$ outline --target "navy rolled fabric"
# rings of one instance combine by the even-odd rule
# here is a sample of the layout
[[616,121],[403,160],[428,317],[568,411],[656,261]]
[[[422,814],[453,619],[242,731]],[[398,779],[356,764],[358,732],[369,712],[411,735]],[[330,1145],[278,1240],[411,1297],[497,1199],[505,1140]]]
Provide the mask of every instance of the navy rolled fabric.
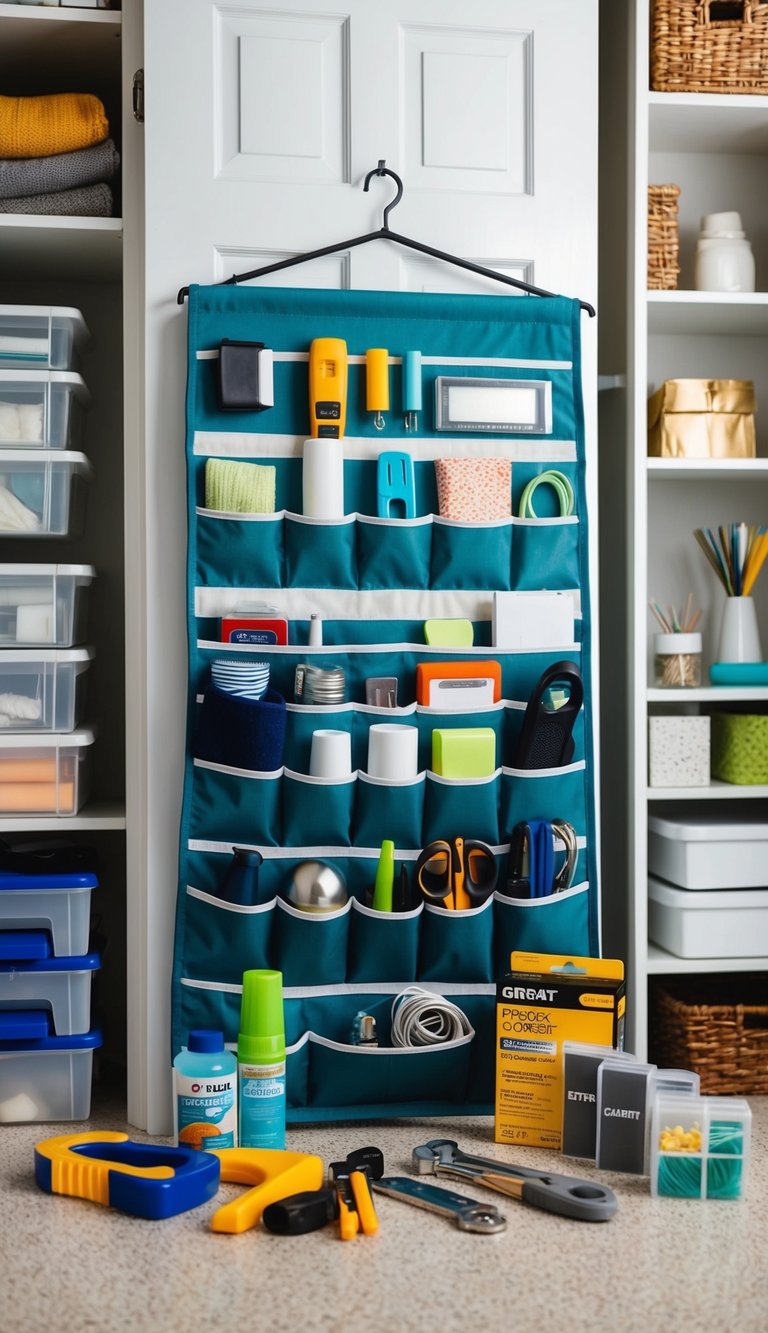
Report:
[[287,712],[285,699],[275,690],[267,690],[260,700],[252,700],[232,695],[209,684],[205,691],[201,707],[195,746],[196,757],[214,763],[262,772],[272,772],[282,766],[285,741]]

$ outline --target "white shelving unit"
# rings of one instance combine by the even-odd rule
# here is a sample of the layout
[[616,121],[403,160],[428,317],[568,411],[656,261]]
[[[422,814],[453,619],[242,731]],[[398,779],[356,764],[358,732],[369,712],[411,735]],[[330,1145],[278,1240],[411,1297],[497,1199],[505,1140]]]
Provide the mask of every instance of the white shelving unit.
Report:
[[[601,460],[616,485],[620,466],[606,457],[616,443],[605,431],[627,432],[623,474],[626,488],[625,561],[621,586],[604,558],[603,606],[614,604],[613,635],[625,619],[627,688],[618,683],[615,709],[629,717],[627,752],[621,746],[607,759],[603,782],[610,792],[626,787],[627,817],[614,809],[615,827],[606,873],[625,874],[628,884],[627,912],[614,911],[614,949],[625,932],[630,991],[628,1046],[643,1057],[648,1049],[648,977],[760,971],[768,968],[768,958],[686,960],[677,958],[648,941],[647,878],[647,819],[667,802],[740,802],[764,802],[768,819],[768,786],[742,787],[712,781],[707,788],[653,789],[648,787],[648,718],[651,713],[700,712],[718,703],[753,702],[757,712],[768,707],[767,688],[663,690],[653,688],[652,646],[655,623],[648,609],[649,598],[681,606],[690,591],[702,612],[705,665],[716,659],[723,593],[693,537],[693,528],[740,520],[768,522],[768,96],[666,94],[649,91],[649,0],[632,0],[622,21],[605,6],[608,50],[628,76],[624,177],[605,184],[603,222],[625,206],[620,194],[629,173],[626,250],[616,241],[605,267],[628,268],[626,360],[603,351],[599,369],[605,375],[626,375],[625,422],[620,405],[602,413]],[[648,459],[647,454],[647,399],[665,379],[686,377],[753,379],[758,399],[758,458],[742,462]],[[703,213],[738,209],[755,252],[758,292],[735,295],[692,291],[695,242]],[[681,272],[678,291],[647,291],[647,190],[649,183],[680,185]],[[768,583],[760,583],[755,597],[765,650],[768,654]],[[619,165],[621,128],[606,137],[608,159]],[[619,74],[615,84],[607,74],[602,92],[621,97]],[[622,292],[612,293],[614,309],[618,321]],[[628,755],[628,783],[619,772]],[[603,808],[603,822],[611,818],[610,804]],[[603,101],[600,118],[613,114]]]

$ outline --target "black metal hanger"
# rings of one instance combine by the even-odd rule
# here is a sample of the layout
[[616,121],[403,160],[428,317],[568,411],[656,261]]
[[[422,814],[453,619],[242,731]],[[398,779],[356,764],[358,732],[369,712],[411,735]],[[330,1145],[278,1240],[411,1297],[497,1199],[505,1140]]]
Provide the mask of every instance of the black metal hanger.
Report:
[[[461,258],[390,230],[388,223],[389,214],[400,201],[403,194],[403,184],[401,178],[393,171],[386,167],[385,160],[379,160],[378,166],[366,175],[363,188],[367,193],[372,177],[390,176],[397,185],[397,194],[384,209],[382,225],[378,230],[334,244],[320,248],[244,273],[235,275],[214,285],[234,285],[321,257],[350,249],[377,239],[386,239],[491,279],[519,289],[530,295],[548,297],[556,294]],[[580,308],[594,318],[596,312],[592,304],[579,300]],[[182,305],[190,290],[187,286],[180,289],[178,296],[178,304]]]

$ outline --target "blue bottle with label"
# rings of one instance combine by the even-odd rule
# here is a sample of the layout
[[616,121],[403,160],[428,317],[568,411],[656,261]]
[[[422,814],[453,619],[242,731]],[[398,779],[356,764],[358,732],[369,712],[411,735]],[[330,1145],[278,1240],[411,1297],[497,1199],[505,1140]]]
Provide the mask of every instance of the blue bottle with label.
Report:
[[194,1030],[189,1033],[188,1044],[174,1060],[174,1131],[176,1143],[187,1144],[198,1149],[207,1150],[238,1146],[237,1123],[237,1059],[235,1054],[226,1050],[222,1031]]

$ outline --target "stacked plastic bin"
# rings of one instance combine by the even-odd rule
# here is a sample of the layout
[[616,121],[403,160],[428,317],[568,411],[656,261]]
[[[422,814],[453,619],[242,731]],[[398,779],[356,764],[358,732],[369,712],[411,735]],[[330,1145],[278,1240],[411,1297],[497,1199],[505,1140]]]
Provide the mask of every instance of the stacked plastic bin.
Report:
[[[89,1114],[92,1056],[101,1036],[90,1031],[91,983],[99,956],[88,952],[90,895],[97,882],[94,873],[61,874],[0,872],[0,1121],[82,1119]],[[93,730],[82,726],[92,648],[85,646],[88,591],[95,573],[91,566],[42,563],[35,558],[28,563],[0,563],[0,820],[74,816],[88,797]],[[82,531],[90,463],[77,449],[89,394],[77,366],[89,334],[79,310],[31,306],[0,306],[0,557],[4,539],[77,536]]]

